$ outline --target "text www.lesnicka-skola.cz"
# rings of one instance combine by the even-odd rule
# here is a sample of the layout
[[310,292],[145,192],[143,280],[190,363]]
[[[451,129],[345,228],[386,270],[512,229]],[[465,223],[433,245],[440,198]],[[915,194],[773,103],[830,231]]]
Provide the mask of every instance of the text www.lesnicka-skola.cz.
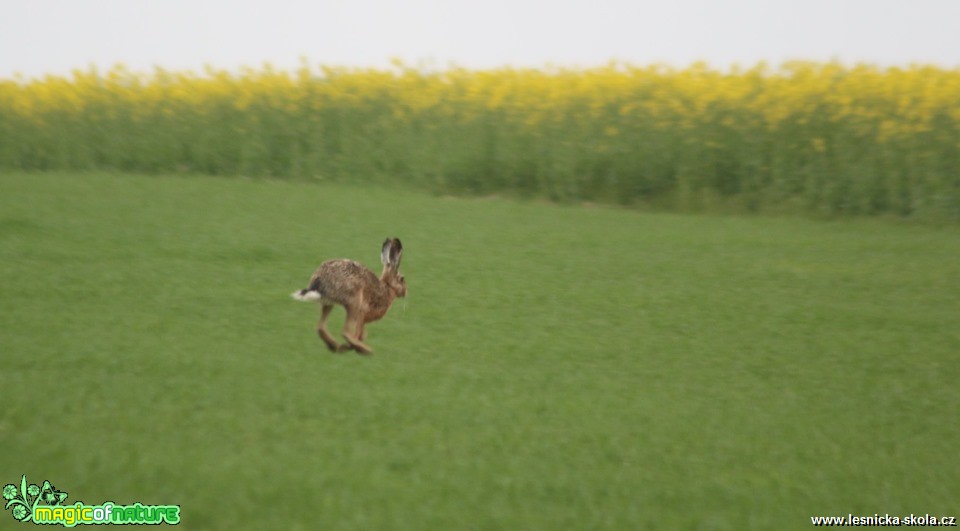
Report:
[[919,526],[942,527],[957,526],[957,518],[953,516],[917,515],[912,514],[905,516],[875,514],[871,516],[865,516],[849,514],[845,516],[811,516],[811,522],[816,527],[875,526],[881,527],[888,526]]

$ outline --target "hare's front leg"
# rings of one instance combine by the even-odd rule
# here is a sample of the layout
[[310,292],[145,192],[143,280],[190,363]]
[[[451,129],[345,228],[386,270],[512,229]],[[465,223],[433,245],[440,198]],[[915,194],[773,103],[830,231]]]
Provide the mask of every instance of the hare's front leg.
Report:
[[332,352],[342,351],[341,347],[331,335],[326,328],[326,322],[333,308],[333,305],[325,305],[322,306],[320,321],[317,326],[317,331],[320,338]]
[[361,340],[365,334],[363,329],[362,312],[348,306],[347,309],[347,316],[343,331],[343,335],[349,344],[361,354],[368,354],[372,353],[372,349]]

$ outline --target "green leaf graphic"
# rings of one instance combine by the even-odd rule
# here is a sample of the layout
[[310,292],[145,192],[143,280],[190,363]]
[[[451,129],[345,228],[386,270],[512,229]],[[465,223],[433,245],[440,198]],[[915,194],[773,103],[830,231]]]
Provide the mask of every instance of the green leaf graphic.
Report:
[[5,496],[12,493],[15,497],[8,501],[5,508],[13,507],[12,512],[12,516],[19,521],[25,521],[32,513],[27,503],[31,491],[35,491],[38,495],[40,490],[36,485],[27,486],[26,476],[22,475],[20,486],[20,493],[18,496],[15,491],[17,488],[12,485],[14,492],[11,493],[5,492]]
[[9,500],[5,506],[5,509],[9,508],[12,505],[25,505],[23,501],[18,498],[17,499]]

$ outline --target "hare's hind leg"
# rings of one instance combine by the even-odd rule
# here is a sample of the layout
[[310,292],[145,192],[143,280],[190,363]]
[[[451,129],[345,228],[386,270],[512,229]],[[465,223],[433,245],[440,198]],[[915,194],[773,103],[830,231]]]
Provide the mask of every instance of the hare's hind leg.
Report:
[[370,347],[365,345],[366,332],[362,323],[360,323],[359,330],[356,336],[360,343],[364,344],[367,348],[366,352],[358,349],[353,345],[348,342],[340,345],[337,352],[344,352],[352,350],[358,350],[358,353],[363,354],[368,354],[372,352],[372,350]]
[[368,354],[372,353],[372,349],[361,340],[365,334],[363,329],[362,314],[358,311],[347,306],[347,316],[343,331],[343,335],[351,347],[361,354]]
[[317,332],[320,338],[332,352],[339,352],[341,347],[331,335],[326,328],[326,322],[333,308],[333,305],[322,304],[320,321],[317,326]]

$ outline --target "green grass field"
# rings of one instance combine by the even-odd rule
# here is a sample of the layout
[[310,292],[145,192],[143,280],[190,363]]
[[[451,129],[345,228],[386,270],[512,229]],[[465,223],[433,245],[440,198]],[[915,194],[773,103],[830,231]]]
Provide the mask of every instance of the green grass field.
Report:
[[[960,514],[960,358],[960,242],[956,230],[869,220],[830,222],[777,218],[690,216],[488,199],[450,199],[387,189],[199,177],[5,173],[0,178],[0,484],[48,480],[70,495],[67,502],[180,504],[184,529],[804,529],[813,515]],[[402,237],[410,294],[368,330],[374,357],[330,354],[314,334],[317,309],[289,299],[324,258],[347,257],[378,266],[379,245],[386,236]],[[339,331],[344,312],[338,308],[331,329]]]

